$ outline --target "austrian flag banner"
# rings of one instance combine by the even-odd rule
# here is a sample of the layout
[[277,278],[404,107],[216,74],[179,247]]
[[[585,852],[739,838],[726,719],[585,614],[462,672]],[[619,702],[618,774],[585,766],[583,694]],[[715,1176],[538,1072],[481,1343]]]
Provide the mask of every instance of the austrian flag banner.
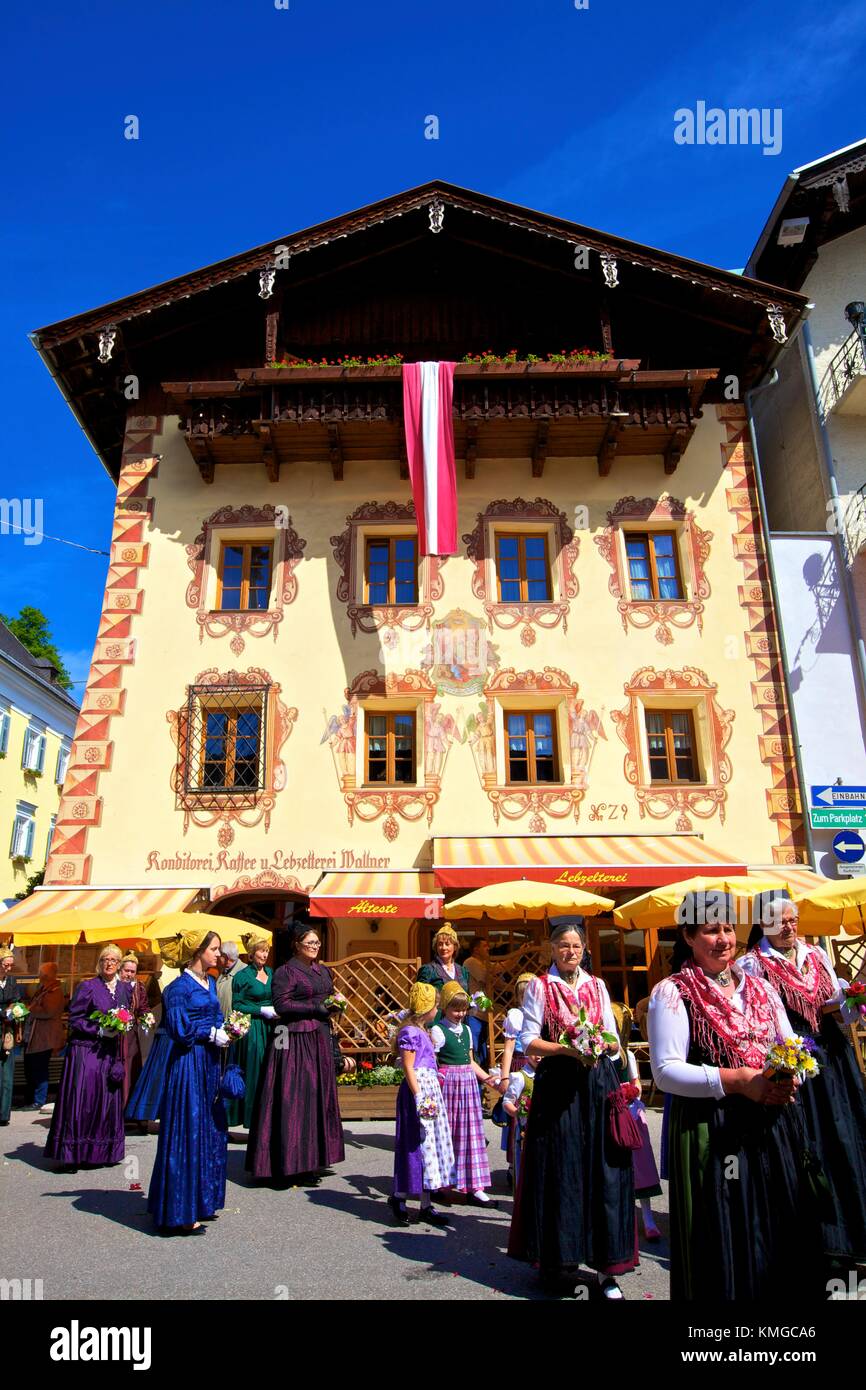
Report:
[[408,465],[418,525],[420,555],[452,555],[457,551],[457,516],[456,473],[452,414],[454,362],[434,362],[404,363],[403,370],[404,417]]

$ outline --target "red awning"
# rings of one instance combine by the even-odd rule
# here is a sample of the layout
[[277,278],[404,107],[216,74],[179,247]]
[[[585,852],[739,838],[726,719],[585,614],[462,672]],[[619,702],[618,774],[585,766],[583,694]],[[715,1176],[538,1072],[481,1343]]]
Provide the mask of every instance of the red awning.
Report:
[[404,919],[424,918],[438,920],[442,915],[443,896],[432,873],[406,872],[326,873],[310,896],[310,915],[318,917],[333,918],[348,917]]
[[693,835],[617,836],[434,838],[433,873],[441,888],[467,888],[524,877],[531,880],[579,887],[604,894],[612,890],[658,886],[699,874],[746,874],[747,867]]

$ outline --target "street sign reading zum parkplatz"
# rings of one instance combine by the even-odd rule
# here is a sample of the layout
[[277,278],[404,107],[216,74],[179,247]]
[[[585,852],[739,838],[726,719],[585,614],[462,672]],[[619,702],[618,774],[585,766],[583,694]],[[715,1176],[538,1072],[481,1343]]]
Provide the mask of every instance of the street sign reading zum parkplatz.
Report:
[[821,809],[812,806],[809,810],[811,825],[813,829],[861,829],[866,828],[866,806],[846,808],[840,805]]

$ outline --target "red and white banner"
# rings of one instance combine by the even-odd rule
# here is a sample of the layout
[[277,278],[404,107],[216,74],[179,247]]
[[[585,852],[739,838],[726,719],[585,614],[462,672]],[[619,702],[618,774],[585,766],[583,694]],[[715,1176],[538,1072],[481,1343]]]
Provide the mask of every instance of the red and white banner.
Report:
[[452,413],[454,362],[421,362],[403,364],[404,417],[408,465],[418,525],[420,555],[451,555],[457,552],[457,512],[456,477]]

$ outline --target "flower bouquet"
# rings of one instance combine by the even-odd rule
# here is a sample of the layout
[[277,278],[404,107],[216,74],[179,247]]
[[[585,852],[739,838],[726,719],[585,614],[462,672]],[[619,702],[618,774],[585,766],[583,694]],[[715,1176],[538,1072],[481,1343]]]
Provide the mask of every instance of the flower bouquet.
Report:
[[767,1055],[764,1075],[787,1075],[796,1076],[801,1082],[808,1077],[817,1075],[820,1069],[815,1054],[815,1044],[811,1038],[795,1035],[789,1038],[778,1039],[770,1049]]
[[341,1013],[345,1011],[348,1003],[347,997],[339,992],[335,992],[324,999],[324,1007]]
[[9,1016],[13,1022],[20,1023],[24,1021],[29,1015],[30,1011],[28,1006],[24,1002],[18,1001],[9,1006]]
[[617,1044],[616,1037],[590,1021],[584,1008],[580,1009],[573,1022],[567,1025],[560,1034],[558,1041],[560,1045],[574,1051],[586,1065],[594,1065],[608,1052],[608,1045]]
[[155,1017],[153,1013],[148,1011],[141,1014],[138,1018],[138,1022],[141,1028],[147,1033],[155,1026]]
[[232,1010],[225,1021],[224,1028],[232,1041],[236,1041],[246,1036],[249,1031],[251,1023],[251,1016],[237,1010]]
[[856,1010],[862,1018],[866,1018],[866,984],[859,981],[842,983],[844,1002],[849,1009]]
[[422,1099],[418,1105],[418,1113],[422,1121],[431,1120],[435,1119],[438,1113],[438,1107],[437,1102],[433,1099]]
[[121,1035],[130,1032],[134,1025],[135,1019],[131,1011],[123,1007],[118,1007],[106,1012],[95,1010],[89,1016],[90,1021],[96,1022],[107,1034],[116,1034]]
[[529,1116],[531,1105],[531,1095],[523,1091],[518,1098],[516,1105],[517,1117],[519,1122],[525,1123]]
[[482,991],[478,991],[470,996],[470,1006],[480,1013],[489,1012],[493,1007],[493,1001]]

